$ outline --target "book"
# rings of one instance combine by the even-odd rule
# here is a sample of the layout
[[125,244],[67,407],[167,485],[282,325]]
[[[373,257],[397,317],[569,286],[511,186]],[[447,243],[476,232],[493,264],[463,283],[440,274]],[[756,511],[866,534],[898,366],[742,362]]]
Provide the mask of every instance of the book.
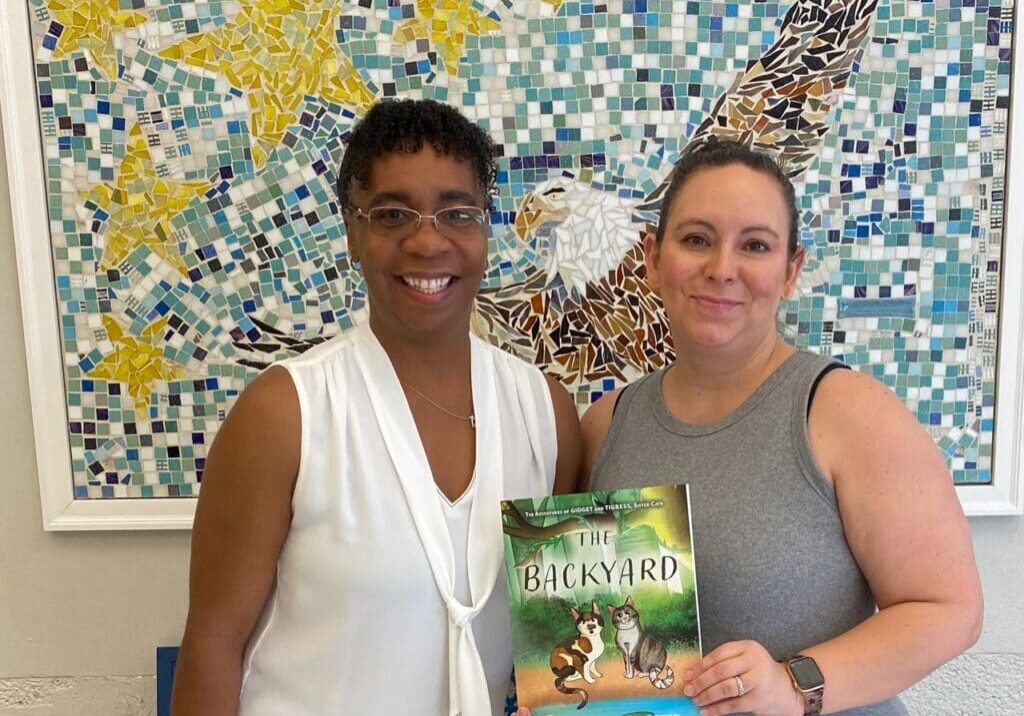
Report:
[[701,644],[688,489],[683,485],[623,489],[502,501],[502,516],[518,706],[532,708],[534,716],[581,714],[588,716],[696,716],[700,711],[684,693],[683,671],[700,660]]

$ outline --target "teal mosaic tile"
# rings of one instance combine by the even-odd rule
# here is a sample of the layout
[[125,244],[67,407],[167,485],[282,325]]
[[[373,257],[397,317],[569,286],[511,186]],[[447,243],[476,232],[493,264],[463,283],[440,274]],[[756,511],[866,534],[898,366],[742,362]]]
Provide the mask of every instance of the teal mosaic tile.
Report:
[[[779,313],[787,337],[873,374],[897,392],[935,439],[959,484],[991,479],[998,308],[1013,15],[1010,1],[957,0],[947,3],[853,0],[826,8],[811,1],[742,3],[731,0],[529,0],[523,3],[451,0],[448,18],[423,17],[429,6],[400,0],[312,1],[299,10],[260,0],[154,0],[126,3],[30,0],[54,267],[77,499],[165,498],[197,494],[211,437],[240,391],[263,367],[350,327],[366,314],[365,287],[351,267],[332,186],[348,129],[373,101],[402,96],[428,97],[458,105],[501,145],[499,193],[491,220],[491,264],[479,298],[477,323],[491,340],[560,376],[582,405],[671,359],[664,315],[641,279],[640,230],[657,217],[660,193],[682,148],[713,133],[740,135],[780,152],[797,184],[808,261],[796,295]],[[306,92],[274,85],[298,49],[335,75],[309,77]],[[258,14],[294,13],[309,31],[268,39]],[[269,107],[287,119],[279,126],[267,120]]]

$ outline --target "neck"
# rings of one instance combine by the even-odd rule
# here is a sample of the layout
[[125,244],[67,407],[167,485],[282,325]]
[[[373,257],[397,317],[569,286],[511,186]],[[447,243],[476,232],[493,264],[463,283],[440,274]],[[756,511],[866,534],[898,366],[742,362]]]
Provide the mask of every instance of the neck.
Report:
[[751,349],[712,350],[696,345],[677,345],[677,358],[664,377],[662,393],[670,411],[681,420],[693,423],[709,423],[728,415],[748,398],[794,350],[773,330]]
[[429,383],[450,385],[454,381],[464,380],[468,383],[470,375],[470,356],[471,350],[468,323],[443,332],[419,335],[404,331],[393,331],[381,321],[376,320],[371,310],[369,324],[370,328],[390,359],[399,379],[421,389]]

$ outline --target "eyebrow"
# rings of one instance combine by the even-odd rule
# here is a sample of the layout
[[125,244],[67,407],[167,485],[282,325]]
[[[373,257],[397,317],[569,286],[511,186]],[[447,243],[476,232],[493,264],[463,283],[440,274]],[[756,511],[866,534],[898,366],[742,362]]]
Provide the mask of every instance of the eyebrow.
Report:
[[410,195],[406,192],[398,191],[385,191],[374,195],[369,202],[369,207],[391,203],[409,204]]
[[[714,233],[716,229],[710,222],[697,218],[691,219],[684,219],[676,223],[672,228],[673,233],[679,231],[681,227],[696,225]],[[782,238],[776,231],[769,226],[765,225],[756,224],[746,226],[741,229],[741,234],[754,233],[760,232],[767,233],[779,240]]]
[[[479,200],[472,193],[459,189],[445,189],[440,192],[438,198],[441,203],[450,204],[457,202],[462,202],[467,205],[478,206]],[[391,202],[395,202],[406,205],[411,203],[411,194],[403,191],[385,191],[374,195],[369,203],[370,207],[385,205]]]
[[446,203],[448,202],[461,201],[475,206],[478,202],[477,198],[472,193],[462,190],[452,189],[442,191],[440,197],[441,201]]

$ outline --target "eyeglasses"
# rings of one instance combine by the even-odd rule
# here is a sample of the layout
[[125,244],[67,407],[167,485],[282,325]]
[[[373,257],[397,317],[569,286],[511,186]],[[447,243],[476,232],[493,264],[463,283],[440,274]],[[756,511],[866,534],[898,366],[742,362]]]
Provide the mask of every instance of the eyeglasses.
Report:
[[422,214],[410,208],[393,206],[374,207],[366,212],[357,207],[352,212],[355,217],[366,221],[370,231],[378,236],[399,240],[412,235],[419,227],[424,219],[431,220],[435,229],[442,235],[450,239],[457,240],[479,236],[481,228],[486,224],[487,216],[485,210],[475,206],[460,206],[444,208],[431,215]]

